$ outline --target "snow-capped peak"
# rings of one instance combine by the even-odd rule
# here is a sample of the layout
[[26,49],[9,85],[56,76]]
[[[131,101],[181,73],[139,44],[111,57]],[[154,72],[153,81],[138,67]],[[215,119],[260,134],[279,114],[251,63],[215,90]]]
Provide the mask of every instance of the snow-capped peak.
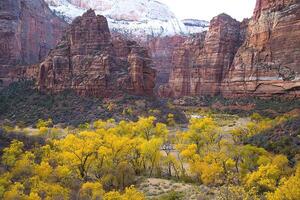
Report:
[[106,16],[111,30],[118,33],[125,34],[129,36],[137,37],[162,36],[168,36],[182,34],[188,34],[189,32],[184,24],[179,20],[176,17],[165,4],[155,0],[45,0],[49,5],[49,6],[55,13],[63,18],[70,23],[75,18],[83,14],[87,9],[94,9],[96,13]]
[[60,16],[68,22],[71,23],[74,18],[80,16],[90,8],[95,10],[97,14],[100,14],[106,16],[109,24],[110,29],[114,32],[124,34],[130,37],[141,38],[146,38],[150,36],[156,37],[159,36],[169,36],[181,34],[191,34],[205,31],[208,29],[209,23],[203,20],[189,19],[180,21],[176,17],[165,4],[155,0],[45,0],[53,11],[59,16]]

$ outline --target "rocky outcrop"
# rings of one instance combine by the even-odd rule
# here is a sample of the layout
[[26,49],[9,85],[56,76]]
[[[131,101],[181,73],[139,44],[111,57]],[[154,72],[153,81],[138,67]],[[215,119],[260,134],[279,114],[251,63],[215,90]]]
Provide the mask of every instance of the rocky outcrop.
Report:
[[223,95],[227,97],[238,96],[252,96],[269,97],[281,95],[288,96],[300,96],[300,18],[300,0],[258,0],[254,14],[254,16],[250,21],[245,42],[238,51],[230,68],[226,77],[223,82],[224,86],[222,90]]
[[2,0],[0,3],[0,87],[7,85],[17,78],[18,78],[19,74],[15,72],[21,70],[16,66],[27,65],[37,63],[46,56],[50,49],[54,47],[61,36],[67,24],[53,14],[43,0]]
[[54,93],[62,91],[67,89],[71,89],[82,95],[111,97],[126,92],[139,95],[152,95],[153,90],[155,83],[155,72],[151,67],[151,61],[145,49],[139,46],[136,42],[126,41],[120,37],[111,38],[106,18],[102,16],[96,16],[95,11],[89,10],[81,17],[76,18],[67,30],[65,35],[58,45],[40,65],[38,81],[38,86],[40,90]]
[[192,37],[174,52],[173,59],[173,67],[168,84],[160,88],[159,93],[160,96],[173,96],[177,97],[182,96],[209,95],[216,95],[220,94],[221,82],[225,74],[224,73],[230,67],[237,49],[241,45],[243,38],[240,33],[241,28],[240,23],[224,13],[212,19],[208,33],[202,33]]

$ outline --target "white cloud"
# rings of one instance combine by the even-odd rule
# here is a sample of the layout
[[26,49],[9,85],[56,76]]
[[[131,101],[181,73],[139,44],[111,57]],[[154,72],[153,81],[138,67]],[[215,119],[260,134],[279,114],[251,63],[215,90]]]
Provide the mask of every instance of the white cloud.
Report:
[[238,20],[242,20],[244,18],[251,18],[255,5],[256,0],[157,0],[164,3],[168,5],[175,14],[181,19],[189,18],[193,18],[207,20],[211,20],[215,16],[221,13],[225,13],[229,15]]

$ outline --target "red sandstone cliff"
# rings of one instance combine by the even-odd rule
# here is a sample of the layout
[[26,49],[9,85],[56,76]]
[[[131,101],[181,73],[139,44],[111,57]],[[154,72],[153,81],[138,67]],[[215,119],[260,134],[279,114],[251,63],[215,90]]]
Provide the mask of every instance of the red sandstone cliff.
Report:
[[176,36],[164,37],[158,37],[150,39],[143,43],[141,44],[144,46],[148,49],[152,59],[154,68],[157,70],[156,87],[157,89],[160,85],[168,83],[172,67],[172,62],[173,54],[174,50],[180,46],[186,41],[187,37],[186,36],[174,35]]
[[235,56],[234,61],[228,72],[228,74],[224,80],[222,92],[224,96],[230,97],[235,96],[251,96],[270,97],[274,95],[300,96],[300,7],[300,0],[258,0],[253,18],[250,21],[245,42],[238,51]]
[[159,96],[173,96],[177,97],[181,96],[208,95],[217,95],[220,93],[221,81],[224,77],[224,73],[230,66],[237,50],[241,43],[243,38],[240,34],[240,23],[229,16],[225,14],[221,14],[213,19],[209,30],[206,34],[202,33],[192,37],[188,40],[180,47],[175,50],[173,57],[173,68],[167,85],[161,87],[159,91]]
[[110,37],[106,20],[102,17],[97,17],[90,12],[83,18],[78,18],[68,30],[64,38],[60,43],[49,55],[37,71],[35,67],[21,68],[11,70],[11,66],[29,64],[37,62],[45,55],[54,44],[60,35],[64,25],[58,18],[53,15],[41,0],[7,0],[0,2],[0,81],[9,82],[23,76],[38,77],[40,89],[53,92],[58,92],[67,89],[74,89],[80,94],[109,96],[113,93],[124,91],[136,94],[151,94],[154,87],[154,72],[151,68],[152,64],[159,71],[155,86],[160,87],[158,92],[160,96],[175,97],[183,96],[222,95],[229,97],[250,96],[269,97],[281,95],[290,96],[300,96],[300,0],[258,0],[252,19],[239,22],[224,14],[219,15],[212,20],[209,31],[189,37],[176,36],[167,38],[159,38],[153,39],[142,45],[148,49],[153,59],[152,63],[147,51],[136,43],[119,36]]
[[50,49],[53,48],[61,37],[64,30],[67,24],[61,20],[61,19],[54,15],[45,2],[41,0],[1,0],[0,3],[0,80],[4,86],[6,85],[14,79],[13,71],[12,68],[18,65],[25,65],[37,63],[46,56]]
[[61,37],[64,30],[67,25],[66,23],[52,13],[45,2],[41,0],[7,0],[3,1],[0,1],[0,21],[1,19],[0,28],[0,65],[34,64],[38,62],[46,56],[50,49],[54,47]]
[[296,2],[300,3],[299,2],[298,0],[257,0],[254,12],[254,14],[253,18],[256,20],[260,17],[263,12],[274,12],[279,11],[289,6],[298,3]]
[[191,38],[174,52],[173,62],[173,66],[168,84],[160,87],[159,96],[171,96],[175,97],[184,96],[218,95],[219,94],[229,97],[250,96],[269,97],[281,95],[290,96],[300,96],[300,0],[258,0],[252,19],[244,21],[240,23],[225,15],[221,15],[213,19],[209,30],[204,40],[200,39],[204,36],[197,37],[200,42],[192,42],[196,39]]
[[151,67],[152,62],[148,55],[147,51],[135,42],[125,40],[121,37],[116,37],[112,38],[110,34],[106,18],[102,16],[96,16],[94,11],[90,10],[81,17],[76,18],[67,30],[65,35],[56,48],[50,52],[49,56],[45,60],[40,66],[38,81],[38,85],[41,90],[54,93],[62,91],[66,89],[74,89],[78,94],[110,97],[125,92],[141,95],[152,95],[155,84],[155,72]]

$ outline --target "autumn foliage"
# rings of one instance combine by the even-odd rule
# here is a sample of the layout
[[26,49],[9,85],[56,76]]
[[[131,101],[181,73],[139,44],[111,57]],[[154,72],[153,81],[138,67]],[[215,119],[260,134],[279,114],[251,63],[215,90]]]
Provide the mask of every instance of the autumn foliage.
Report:
[[[27,200],[50,199],[58,200],[63,199],[144,200],[145,196],[134,187],[139,177],[160,177],[192,182],[196,185],[205,184],[203,185],[222,188],[219,195],[221,199],[248,199],[293,200],[300,199],[300,168],[291,166],[285,155],[276,155],[256,146],[245,144],[245,139],[271,126],[274,121],[268,121],[254,115],[250,123],[245,127],[236,128],[228,132],[222,131],[213,118],[207,117],[196,119],[191,119],[187,130],[175,132],[169,130],[168,126],[162,123],[157,123],[154,117],[142,117],[136,122],[124,121],[116,122],[112,120],[104,121],[100,120],[71,129],[64,130],[55,137],[48,137],[45,146],[37,146],[31,149],[25,149],[22,142],[15,140],[4,150],[1,159],[0,197],[4,199],[23,199]],[[37,127],[41,133],[44,129],[49,133],[54,130],[52,121],[39,121]],[[175,126],[173,116],[170,115],[168,123],[171,128]]]

